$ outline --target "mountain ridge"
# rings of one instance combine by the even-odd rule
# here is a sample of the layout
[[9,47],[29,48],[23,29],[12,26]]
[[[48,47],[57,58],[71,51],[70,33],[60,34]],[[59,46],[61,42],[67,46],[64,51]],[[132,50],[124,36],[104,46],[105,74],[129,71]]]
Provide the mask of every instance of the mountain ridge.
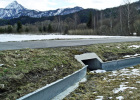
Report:
[[35,18],[47,17],[51,16],[62,15],[66,15],[72,13],[78,12],[79,11],[84,9],[81,7],[77,7],[79,6],[72,8],[58,9],[54,10],[42,11],[31,10],[24,7],[16,1],[13,2],[9,4],[9,5],[4,8],[0,8],[0,19],[9,19],[18,18],[22,16],[27,16]]

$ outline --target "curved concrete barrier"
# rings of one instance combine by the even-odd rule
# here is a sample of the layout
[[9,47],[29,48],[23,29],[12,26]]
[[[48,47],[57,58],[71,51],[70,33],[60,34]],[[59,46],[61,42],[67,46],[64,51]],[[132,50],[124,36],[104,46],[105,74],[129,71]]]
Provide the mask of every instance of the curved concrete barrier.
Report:
[[64,91],[71,86],[78,82],[86,76],[87,68],[87,66],[86,66],[81,69],[66,77],[64,77],[64,78],[52,83],[53,84],[50,84],[37,90],[22,97],[16,100],[50,100],[52,99],[59,94]]

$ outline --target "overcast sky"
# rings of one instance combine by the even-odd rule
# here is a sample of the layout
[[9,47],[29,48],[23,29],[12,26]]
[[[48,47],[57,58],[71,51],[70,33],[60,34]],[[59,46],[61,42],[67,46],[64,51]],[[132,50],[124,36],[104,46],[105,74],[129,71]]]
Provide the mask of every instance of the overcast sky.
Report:
[[[63,8],[72,7],[79,6],[84,8],[88,8],[103,9],[113,7],[118,6],[125,3],[123,2],[128,0],[16,0],[18,3],[19,3],[25,7],[25,8],[38,10],[42,11],[49,10],[53,10],[59,8]],[[0,8],[4,8],[5,7],[10,3],[14,1],[16,1],[14,0],[0,0]],[[139,1],[137,0],[130,0],[129,1],[133,2],[135,1]]]

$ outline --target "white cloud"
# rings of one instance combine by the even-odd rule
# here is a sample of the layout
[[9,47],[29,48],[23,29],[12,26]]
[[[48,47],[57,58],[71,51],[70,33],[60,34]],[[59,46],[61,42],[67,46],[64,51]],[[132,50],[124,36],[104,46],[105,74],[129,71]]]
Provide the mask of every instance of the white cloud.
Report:
[[54,6],[58,3],[54,2],[51,2],[54,0],[0,0],[0,8],[4,8],[9,4],[14,1],[16,1],[20,4],[24,6],[26,8],[30,9],[43,10],[41,11],[45,10],[49,10],[54,9],[53,5]]
[[3,8],[7,6],[7,4],[11,3],[13,0],[0,0],[0,8]]
[[[68,2],[74,4],[72,5],[77,5],[82,7],[85,8],[90,8],[103,9],[113,7],[118,6],[125,3],[123,2],[127,0],[67,0]],[[132,2],[136,1],[138,0],[129,0]]]
[[18,0],[20,4],[20,1],[22,5],[27,8],[30,9],[42,10],[43,11],[52,9],[51,5],[52,6],[56,5],[56,3],[54,2],[50,2],[50,0],[30,0],[26,1],[29,3],[25,3],[25,0]]

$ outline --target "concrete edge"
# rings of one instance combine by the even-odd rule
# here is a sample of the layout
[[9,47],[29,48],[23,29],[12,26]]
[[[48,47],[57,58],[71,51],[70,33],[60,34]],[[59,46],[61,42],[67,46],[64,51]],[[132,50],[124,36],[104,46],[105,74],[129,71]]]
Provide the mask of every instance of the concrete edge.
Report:
[[80,55],[75,55],[75,59],[79,62],[84,66],[86,65],[81,61],[83,60],[96,59],[100,61],[102,63],[104,62],[100,59],[96,53],[85,53]]
[[88,65],[88,69],[91,70],[95,70],[100,69],[108,71],[118,70],[124,68],[137,65],[140,64],[140,56],[136,57],[134,57],[122,59],[115,60],[104,62],[94,53],[84,53],[86,54],[76,55],[75,56],[75,60],[76,58],[78,62],[79,61],[83,66]]
[[[69,79],[72,76],[76,75],[78,73],[81,71],[85,70],[85,72],[84,73],[85,75],[83,75],[82,77],[79,76],[80,77],[80,80],[79,79],[77,79],[77,83],[79,81],[86,76],[86,72],[88,71],[86,69],[87,69],[87,65],[81,69],[71,74],[71,75],[69,75],[61,79],[60,79],[39,89],[38,89],[35,91],[24,96],[19,98],[19,99],[16,100],[32,100],[32,99],[27,99],[32,96],[37,94],[45,89],[46,89],[53,86],[53,85],[57,85],[57,83],[61,82],[67,79]],[[74,85],[76,82],[73,82]],[[62,91],[60,90],[60,94]],[[59,94],[56,94],[56,96]],[[48,94],[46,93],[46,94]],[[67,87],[68,88],[68,87]],[[47,98],[46,98],[47,99]],[[33,99],[34,100],[34,99]],[[37,100],[37,99],[36,100]]]

